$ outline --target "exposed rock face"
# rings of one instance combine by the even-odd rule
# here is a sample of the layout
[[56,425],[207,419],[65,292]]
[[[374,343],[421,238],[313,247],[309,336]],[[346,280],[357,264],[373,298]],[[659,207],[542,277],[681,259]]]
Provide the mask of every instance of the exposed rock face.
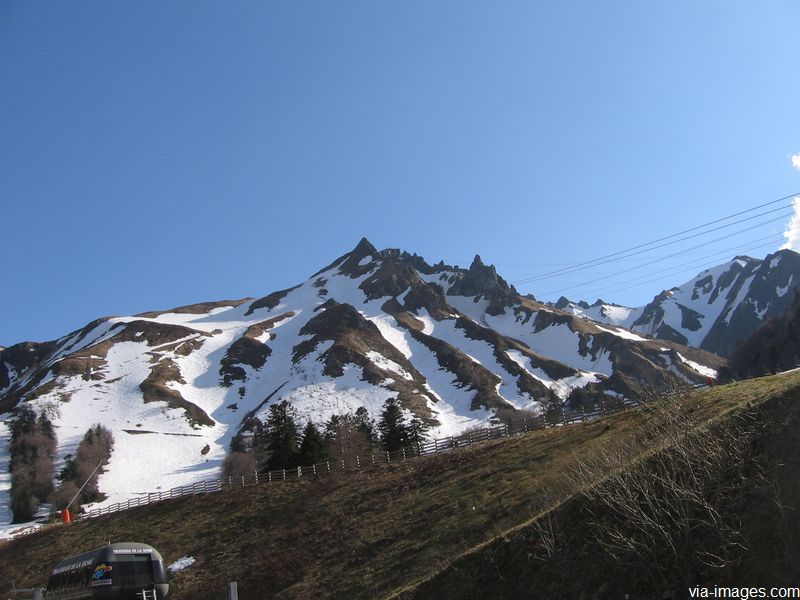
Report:
[[761,260],[739,255],[732,261],[702,272],[691,281],[661,293],[644,307],[628,308],[599,301],[590,306],[561,298],[553,307],[600,322],[622,326],[646,335],[704,349],[725,357],[730,356],[739,342],[747,338],[767,319],[781,315],[788,307],[794,292],[800,285],[800,255],[790,250],[780,250]]
[[[101,422],[119,440],[104,483],[110,501],[124,500],[131,490],[144,491],[215,477],[230,438],[253,416],[263,417],[273,402],[290,401],[303,418],[320,422],[363,406],[376,419],[386,399],[397,398],[404,410],[427,421],[436,436],[450,435],[525,411],[544,411],[552,404],[636,397],[687,382],[703,382],[722,363],[718,357],[668,341],[647,339],[612,325],[601,325],[572,314],[570,303],[560,310],[521,296],[477,256],[468,270],[426,260],[398,249],[378,250],[364,238],[356,247],[299,285],[252,300],[209,302],[134,316],[100,319],[54,342],[20,344],[0,351],[0,410],[7,411],[22,403],[54,412],[61,456],[75,446],[71,431],[85,431],[86,420]],[[682,335],[708,318],[692,304],[673,327]],[[656,305],[648,312],[660,327],[669,327],[671,311]],[[143,460],[148,461],[147,479],[131,483],[130,469]],[[718,279],[698,285],[698,294],[714,292]],[[145,430],[148,436],[130,436]]]
[[146,318],[154,318],[166,314],[188,314],[205,315],[216,309],[228,307],[237,307],[253,299],[248,297],[243,299],[233,300],[225,300],[200,303],[182,306],[163,311],[154,311],[142,313],[134,316]]
[[800,293],[795,292],[792,303],[782,316],[766,320],[750,338],[738,344],[729,361],[729,366],[724,377],[741,378],[755,377],[800,367]]
[[264,308],[271,310],[278,306],[282,299],[286,297],[290,292],[297,288],[291,288],[272,293],[251,303],[246,314],[246,316],[252,315],[256,310]]
[[504,306],[516,293],[498,273],[493,265],[485,266],[480,256],[476,255],[468,271],[449,288],[448,295],[467,296],[481,296],[490,300],[489,314],[496,315],[501,313]]
[[195,428],[202,426],[214,427],[215,422],[202,409],[185,399],[179,391],[168,386],[170,382],[185,384],[185,380],[181,376],[180,369],[174,360],[166,358],[156,363],[145,380],[139,386],[142,392],[144,403],[157,402],[164,402],[170,408],[184,409],[187,420]]

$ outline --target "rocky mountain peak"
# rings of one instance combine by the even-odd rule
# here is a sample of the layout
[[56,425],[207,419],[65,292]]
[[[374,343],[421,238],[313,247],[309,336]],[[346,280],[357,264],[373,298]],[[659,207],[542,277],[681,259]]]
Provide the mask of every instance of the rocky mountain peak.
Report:
[[377,249],[374,246],[366,237],[362,237],[356,246],[350,253],[351,255],[360,259],[372,255],[377,255],[378,253]]
[[567,298],[565,296],[561,296],[554,305],[555,308],[561,310],[565,309],[567,307],[571,304],[571,301]]
[[[226,442],[254,417],[264,419],[271,404],[287,400],[303,418],[322,424],[335,414],[353,413],[363,406],[373,418],[379,418],[382,404],[390,397],[433,427],[434,436],[450,435],[524,411],[546,411],[549,406],[590,398],[603,403],[638,397],[646,387],[666,388],[680,380],[698,381],[718,367],[719,358],[691,349],[607,330],[577,316],[550,309],[522,297],[477,255],[468,269],[428,263],[420,256],[396,249],[377,250],[365,237],[350,251],[302,283],[255,300],[216,301],[96,321],[51,343],[16,345],[0,353],[0,414],[26,403],[40,412],[57,406],[58,456],[74,450],[74,423],[102,422],[121,441],[102,488],[108,503],[128,500],[136,491],[186,484],[215,477],[228,449]],[[8,490],[0,485],[0,505],[5,504]],[[787,286],[781,278],[773,286]]]
[[476,255],[469,269],[450,289],[448,293],[450,295],[473,296],[482,294],[488,297],[498,296],[504,296],[509,293],[511,289],[507,282],[497,274],[496,268],[492,265],[485,265],[479,255]]

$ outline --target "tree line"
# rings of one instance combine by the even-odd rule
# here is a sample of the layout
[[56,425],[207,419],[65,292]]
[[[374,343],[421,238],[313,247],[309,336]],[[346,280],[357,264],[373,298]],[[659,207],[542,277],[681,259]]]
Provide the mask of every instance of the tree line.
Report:
[[372,453],[377,448],[391,452],[404,447],[423,443],[427,438],[428,424],[416,417],[407,420],[399,403],[396,398],[390,398],[383,405],[380,417],[377,423],[370,417],[366,408],[360,407],[354,413],[334,414],[320,427],[310,420],[302,428],[297,410],[286,400],[270,406],[265,420],[250,418],[243,425],[242,429],[250,435],[239,433],[231,441],[230,452],[223,465],[223,473],[228,476],[238,476],[256,471],[262,472],[308,466],[331,460],[352,460],[356,457]]
[[43,504],[50,503],[52,510],[61,510],[76,495],[81,485],[87,483],[71,507],[74,513],[79,509],[80,504],[97,501],[103,498],[97,486],[97,480],[103,468],[95,470],[98,464],[107,464],[113,449],[114,440],[110,431],[98,424],[92,426],[86,433],[73,455],[66,455],[63,469],[55,476],[55,463],[57,444],[53,423],[44,411],[38,415],[27,405],[19,411],[9,427],[11,433],[9,470],[11,475],[10,506],[13,516],[13,522],[18,523],[32,520]]

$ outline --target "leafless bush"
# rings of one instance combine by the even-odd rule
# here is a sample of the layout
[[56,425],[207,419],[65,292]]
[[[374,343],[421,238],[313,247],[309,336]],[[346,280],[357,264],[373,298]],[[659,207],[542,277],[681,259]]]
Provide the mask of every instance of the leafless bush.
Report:
[[649,573],[654,583],[667,586],[666,572],[677,575],[688,585],[697,562],[706,567],[720,568],[731,564],[746,542],[740,532],[738,516],[732,512],[726,499],[739,488],[744,471],[741,467],[746,459],[747,437],[753,429],[743,416],[739,423],[699,428],[689,402],[676,397],[651,402],[645,425],[632,444],[612,446],[576,467],[571,476],[575,485],[582,489],[592,518],[591,529],[597,542],[620,562],[632,562]]
[[225,459],[223,463],[223,472],[225,476],[236,478],[246,475],[250,475],[254,473],[257,468],[257,459],[254,453],[250,452],[231,452]]

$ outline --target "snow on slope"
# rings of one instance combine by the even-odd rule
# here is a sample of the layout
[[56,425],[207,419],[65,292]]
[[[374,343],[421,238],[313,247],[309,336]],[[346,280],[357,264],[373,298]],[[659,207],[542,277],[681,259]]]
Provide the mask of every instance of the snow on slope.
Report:
[[510,359],[517,363],[533,377],[544,384],[547,388],[552,390],[560,399],[565,400],[569,394],[571,390],[577,387],[584,387],[591,383],[597,383],[599,379],[596,374],[584,372],[574,376],[558,379],[551,378],[543,369],[532,366],[530,358],[523,355],[518,350],[508,350],[506,352]]
[[[352,412],[363,405],[376,420],[386,399],[398,395],[389,386],[407,385],[439,424],[430,431],[433,437],[455,435],[470,427],[487,425],[495,415],[494,410],[475,406],[476,388],[443,366],[442,344],[469,358],[481,372],[498,378],[494,397],[518,409],[539,410],[544,399],[520,389],[521,374],[514,374],[514,363],[564,401],[573,388],[606,382],[615,370],[607,348],[586,351],[586,335],[574,331],[565,323],[554,323],[537,331],[517,316],[510,305],[498,313],[498,298],[480,294],[473,296],[441,296],[463,277],[472,276],[469,286],[479,286],[482,264],[477,259],[469,273],[445,268],[435,273],[392,271],[387,284],[397,283],[407,276],[412,283],[388,293],[361,289],[393,255],[370,251],[350,261],[352,272],[342,272],[348,255],[296,287],[255,301],[213,306],[207,310],[183,310],[101,320],[61,339],[42,370],[28,369],[24,378],[38,391],[31,403],[38,410],[57,408],[53,419],[58,437],[58,458],[74,451],[87,429],[98,421],[110,429],[116,440],[110,463],[98,482],[107,499],[101,505],[217,476],[231,439],[247,416],[265,417],[270,405],[288,399],[299,412],[302,424],[309,418],[322,423],[335,413]],[[328,354],[336,345],[331,339],[296,354],[301,343],[315,338],[305,327],[336,304],[352,306],[365,323],[373,324],[388,346],[361,351],[367,363],[342,365],[340,377],[326,374]],[[187,419],[186,408],[161,401],[144,402],[142,384],[164,367],[159,385],[209,417],[207,426]],[[496,338],[472,339],[461,316],[483,327],[524,345],[550,362],[544,368],[533,364],[529,355],[512,348],[499,355]],[[391,298],[396,306],[432,296],[431,306],[411,308],[407,313],[420,327],[414,332],[385,306]],[[646,340],[632,333],[608,327],[592,330],[598,335],[612,334],[623,343],[638,344]],[[249,339],[265,352],[250,360],[233,352],[237,344]],[[8,504],[8,481],[0,475],[0,509]],[[366,380],[364,369],[376,366],[384,380]],[[223,378],[226,359],[236,367]],[[0,430],[0,458],[8,456],[2,447],[4,430]],[[624,310],[611,311],[620,319]]]
[[580,351],[580,336],[565,324],[558,324],[544,329],[538,333],[529,328],[520,328],[516,317],[512,312],[497,316],[486,315],[485,319],[493,329],[505,335],[521,340],[534,351],[578,370],[590,373],[594,373],[611,376],[613,367],[606,352],[602,351],[594,358],[589,354],[582,355]]
[[[10,433],[8,425],[4,421],[11,416],[7,414],[5,415],[0,415],[0,526],[11,523],[12,517],[9,492],[11,487],[11,475],[9,471],[10,461],[9,445],[10,441]],[[0,532],[0,539],[2,536],[2,532]]]
[[645,335],[676,341],[693,347],[706,349],[724,356],[730,355],[738,340],[746,339],[767,318],[779,316],[788,306],[791,296],[789,290],[796,289],[800,270],[800,255],[790,250],[781,250],[761,260],[745,257],[738,257],[728,262],[703,271],[690,280],[658,295],[647,306],[630,308],[598,302],[590,306],[586,302],[574,303],[562,298],[556,307],[580,317],[605,324],[620,326]]

